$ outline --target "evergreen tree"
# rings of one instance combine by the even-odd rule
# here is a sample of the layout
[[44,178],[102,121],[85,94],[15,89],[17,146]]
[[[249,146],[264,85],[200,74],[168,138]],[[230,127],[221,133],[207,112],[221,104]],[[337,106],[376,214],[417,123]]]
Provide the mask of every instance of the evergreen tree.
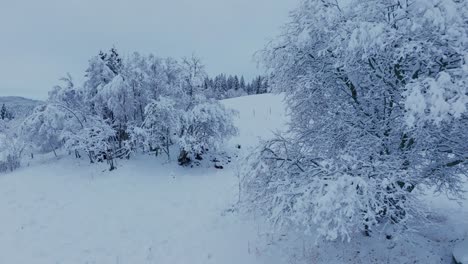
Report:
[[5,104],[3,104],[1,109],[0,112],[0,117],[3,121],[4,120],[6,119],[7,111]]
[[122,60],[119,55],[117,49],[114,47],[110,49],[109,53],[104,53],[100,50],[99,57],[100,57],[102,61],[104,61],[111,71],[116,75],[120,73],[122,68]]
[[0,119],[5,120],[9,120],[13,119],[13,114],[9,111],[5,105],[6,104],[2,104],[2,106],[0,110]]
[[235,75],[233,81],[233,89],[237,91],[239,89],[240,85],[239,80],[237,75]]
[[263,83],[262,81],[261,93],[268,93],[269,88],[268,79],[266,78],[265,77]]
[[228,91],[234,88],[234,78],[230,75],[227,80],[227,86],[225,90],[226,91]]
[[246,86],[245,81],[243,76],[241,76],[239,85],[239,89],[241,89],[245,91],[246,91]]
[[262,93],[263,85],[262,78],[263,77],[259,76],[253,81],[253,88],[255,92],[255,94],[262,94],[263,92]]

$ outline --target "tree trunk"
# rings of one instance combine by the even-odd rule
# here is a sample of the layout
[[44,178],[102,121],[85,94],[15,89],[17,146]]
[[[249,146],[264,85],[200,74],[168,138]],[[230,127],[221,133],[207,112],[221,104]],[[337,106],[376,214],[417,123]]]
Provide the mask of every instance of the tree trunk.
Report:
[[108,153],[107,155],[107,159],[109,166],[110,166],[109,171],[112,171],[117,168],[115,167],[114,163],[114,160],[111,153]]
[[183,165],[188,165],[190,162],[191,161],[189,157],[188,158],[189,153],[183,149],[182,149],[179,155],[178,159],[179,165],[185,166]]

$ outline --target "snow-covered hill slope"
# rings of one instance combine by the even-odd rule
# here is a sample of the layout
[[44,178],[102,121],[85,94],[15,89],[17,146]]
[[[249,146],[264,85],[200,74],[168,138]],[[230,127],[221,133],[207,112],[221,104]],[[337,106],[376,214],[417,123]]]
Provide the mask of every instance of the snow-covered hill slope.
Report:
[[35,100],[22,97],[14,96],[0,96],[0,108],[4,103],[8,110],[12,112],[14,117],[17,118],[22,119],[31,113],[35,107],[43,103],[42,101]]
[[238,111],[238,115],[235,120],[235,124],[239,129],[240,135],[232,139],[231,142],[240,144],[249,147],[256,146],[261,139],[271,138],[275,132],[282,131],[285,129],[287,119],[285,113],[285,109],[283,101],[283,96],[270,94],[263,94],[240,97],[231,99],[223,100],[224,105],[229,108],[234,109]]
[[[145,264],[185,264],[266,263],[270,264],[305,263],[450,263],[452,248],[468,231],[468,203],[460,206],[444,197],[429,196],[425,200],[434,210],[434,225],[419,226],[420,233],[401,238],[389,240],[378,234],[373,237],[358,237],[350,243],[337,242],[315,245],[313,237],[292,233],[271,233],[261,218],[254,219],[236,210],[234,206],[238,200],[238,186],[237,169],[241,164],[236,159],[222,170],[211,168],[182,168],[172,163],[149,156],[140,155],[128,161],[118,161],[118,170],[109,172],[105,164],[89,165],[86,159],[78,160],[64,155],[57,161],[53,156],[26,162],[24,167],[12,173],[0,176],[0,263],[29,264],[71,263],[118,264],[132,263]],[[275,130],[285,130],[286,117],[281,95],[258,95],[225,100],[224,105],[239,112],[236,121],[240,134],[225,145],[229,153],[247,154],[261,139],[271,138]],[[236,149],[235,144],[241,144],[241,149]]]

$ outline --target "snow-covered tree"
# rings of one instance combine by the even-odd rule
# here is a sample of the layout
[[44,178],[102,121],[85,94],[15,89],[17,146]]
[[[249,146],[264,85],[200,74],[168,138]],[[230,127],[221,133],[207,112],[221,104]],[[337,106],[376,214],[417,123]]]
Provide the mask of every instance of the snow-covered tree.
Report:
[[[144,151],[162,151],[170,158],[170,146],[176,144],[175,150],[186,149],[187,158],[195,152],[198,156],[202,154],[201,147],[186,138],[190,136],[194,141],[200,139],[199,145],[205,149],[214,147],[222,135],[230,136],[232,124],[228,112],[214,102],[208,101],[204,94],[211,94],[204,90],[204,81],[207,77],[200,59],[194,56],[179,61],[171,58],[160,58],[153,55],[145,56],[135,53],[122,59],[114,47],[107,53],[102,52],[90,59],[83,85],[76,85],[69,74],[61,80],[62,84],[54,87],[49,93],[47,104],[38,108],[22,125],[22,134],[24,138],[42,152],[53,151],[63,146],[70,154],[74,152],[75,156],[79,158],[83,154],[87,155],[91,163],[106,160],[110,165],[110,170],[115,169],[115,158],[129,158],[130,154],[140,149]],[[203,124],[195,124],[199,118],[201,122],[213,122],[213,128],[202,128]],[[208,110],[214,115],[210,119],[201,113]]]
[[117,75],[107,84],[99,90],[97,96],[102,104],[102,108],[104,109],[104,116],[119,134],[123,134],[119,139],[121,142],[126,137],[124,136],[127,124],[132,121],[136,115],[135,101],[134,94],[125,77],[121,75]]
[[173,99],[164,97],[159,97],[158,100],[154,100],[145,107],[145,120],[143,123],[143,127],[146,133],[145,143],[150,150],[155,150],[156,152],[160,150],[164,152],[167,156],[168,160],[170,160],[170,147],[176,140],[181,128],[182,111],[178,109],[176,103]]
[[161,75],[160,64],[158,60],[156,64],[151,64],[151,69],[147,58],[135,52],[126,60],[123,66],[123,77],[126,81],[130,96],[129,97],[130,102],[127,103],[131,105],[130,110],[132,110],[126,114],[129,115],[128,120],[136,124],[141,124],[144,119],[144,108],[152,97],[153,93],[152,88],[157,88],[162,85],[153,82],[160,79],[154,76],[157,74]]
[[204,78],[206,77],[205,67],[202,62],[200,58],[193,55],[190,57],[186,57],[182,59],[182,77],[184,81],[184,89],[188,96],[192,97],[200,90],[203,85]]
[[83,123],[86,122],[86,117],[90,112],[88,108],[86,107],[84,91],[78,87],[75,86],[72,76],[68,73],[67,76],[60,79],[63,83],[63,85],[57,85],[50,91],[49,91],[47,103],[52,106],[72,116],[79,125],[83,126]]
[[85,99],[88,102],[89,106],[93,112],[100,113],[102,109],[96,104],[98,91],[100,89],[105,85],[112,81],[112,80],[116,75],[108,66],[104,60],[103,62],[102,56],[95,56],[89,60],[89,64],[85,75],[86,79],[83,86],[83,91]]
[[233,124],[233,116],[235,113],[231,110],[226,109],[222,104],[214,100],[209,100],[197,104],[192,108],[184,113],[182,117],[182,129],[178,142],[181,149],[181,152],[178,159],[180,164],[186,164],[194,158],[199,159],[201,158],[202,154],[211,149],[212,150],[217,149],[224,141],[237,133],[237,129]]
[[67,113],[60,109],[51,105],[43,105],[37,107],[33,113],[22,122],[20,129],[20,135],[26,142],[31,143],[33,147],[44,153],[52,152],[56,155],[56,150],[63,145],[62,134],[64,131],[67,117]]
[[244,90],[242,91],[246,91],[246,87],[245,80],[243,76],[241,76],[239,85],[239,89]]
[[13,114],[9,111],[5,105],[6,104],[2,104],[2,107],[0,109],[0,119],[3,120],[8,120],[13,119]]
[[4,131],[4,133],[0,133],[0,173],[14,170],[20,167],[21,163],[21,157],[23,152],[26,147],[25,142],[11,131]]
[[75,131],[68,131],[64,133],[65,145],[68,150],[72,150],[76,153],[82,152],[86,153],[91,163],[98,161],[102,162],[102,161],[106,160],[110,166],[110,170],[115,170],[115,158],[119,149],[116,137],[116,131],[106,122],[98,118],[88,118],[88,120],[84,127]]
[[101,51],[99,54],[100,59],[105,62],[105,63],[112,72],[116,75],[120,74],[123,66],[122,58],[120,56],[116,48],[114,47],[110,49],[108,53],[105,53]]
[[289,134],[266,143],[251,158],[244,182],[247,200],[279,225],[292,225],[316,231],[326,239],[349,239],[357,231],[371,232],[390,223],[403,230],[410,219],[421,216],[414,189],[423,185],[433,187],[438,191],[457,196],[461,194],[463,181],[467,175],[468,155],[468,118],[467,114],[468,54],[468,5],[466,1],[442,0],[303,0],[291,17],[284,33],[278,40],[270,43],[262,54],[265,63],[271,73],[270,84],[277,92],[285,92],[291,118]]

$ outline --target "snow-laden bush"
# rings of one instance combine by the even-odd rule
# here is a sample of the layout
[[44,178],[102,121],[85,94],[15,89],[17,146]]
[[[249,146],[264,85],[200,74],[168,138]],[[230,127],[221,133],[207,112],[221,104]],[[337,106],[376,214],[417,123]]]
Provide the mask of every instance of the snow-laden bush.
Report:
[[143,140],[143,144],[145,149],[158,153],[160,151],[164,152],[170,161],[170,146],[175,145],[181,150],[178,160],[181,165],[186,165],[195,158],[201,159],[202,154],[210,149],[215,150],[227,139],[237,133],[237,129],[233,126],[233,120],[234,112],[225,108],[225,107],[215,100],[208,100],[202,96],[188,97],[178,102],[174,99],[162,96],[151,102],[145,107],[145,119],[142,125],[143,131],[137,130],[134,136]]
[[[338,238],[350,240],[356,229],[368,232],[381,222],[397,224],[403,224],[411,218],[423,215],[422,207],[413,206],[408,213],[408,202],[412,206],[418,204],[417,198],[411,194],[415,186],[411,184],[411,175],[401,174],[393,168],[391,163],[379,162],[372,163],[360,161],[350,155],[342,154],[334,159],[311,158],[295,140],[279,137],[263,144],[248,158],[249,162],[244,171],[243,186],[245,203],[267,216],[276,227],[300,228],[309,233],[317,232],[319,236],[329,240],[334,240]],[[378,175],[377,170],[385,171],[384,175]]]
[[110,166],[110,170],[115,169],[114,159],[119,150],[117,147],[116,136],[116,132],[106,123],[98,119],[89,119],[83,128],[76,131],[69,131],[64,134],[65,145],[68,150],[75,151],[75,153],[83,152],[87,154],[90,161],[92,164],[96,161],[102,161],[106,160]]
[[197,104],[182,115],[182,130],[178,139],[178,143],[181,149],[181,152],[179,156],[179,163],[185,164],[194,158],[200,159],[202,154],[211,149],[218,149],[221,144],[227,139],[237,134],[237,129],[233,123],[234,111],[226,109],[222,104],[215,100],[209,100]]
[[350,239],[355,232],[364,231],[368,234],[391,223],[400,231],[406,229],[409,218],[423,217],[414,190],[420,186],[434,187],[437,191],[460,197],[467,174],[468,156],[468,118],[467,114],[468,92],[468,26],[468,3],[464,1],[443,0],[439,1],[425,0],[404,1],[398,0],[303,0],[297,10],[293,13],[284,33],[278,40],[270,43],[262,54],[262,58],[272,74],[271,85],[277,91],[285,92],[291,118],[287,139],[279,138],[267,143],[252,156],[244,178],[245,197],[252,209],[261,209],[274,223],[312,230],[327,239]]
[[4,131],[4,133],[0,133],[0,173],[4,172],[13,171],[21,166],[21,160],[22,154],[26,146],[23,140],[17,137],[15,134],[9,133],[11,131]]

